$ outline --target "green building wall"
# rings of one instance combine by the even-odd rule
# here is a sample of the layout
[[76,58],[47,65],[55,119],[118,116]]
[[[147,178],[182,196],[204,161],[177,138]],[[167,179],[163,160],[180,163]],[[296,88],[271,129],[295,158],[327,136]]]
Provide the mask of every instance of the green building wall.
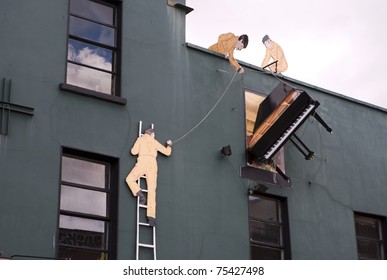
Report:
[[[16,254],[54,257],[58,223],[61,151],[64,146],[115,158],[119,161],[117,259],[135,259],[135,235],[136,201],[126,186],[124,179],[137,159],[130,155],[130,149],[137,136],[139,120],[146,127],[154,123],[157,139],[163,143],[169,139],[178,140],[198,124],[225,92],[218,105],[201,124],[184,138],[174,143],[171,157],[158,156],[157,225],[157,247],[159,259],[250,259],[248,208],[248,187],[257,182],[240,177],[239,167],[246,165],[245,152],[245,112],[244,89],[267,94],[280,82],[277,78],[255,66],[241,62],[246,71],[243,75],[235,75],[227,60],[200,47],[185,43],[185,11],[166,5],[166,1],[123,0],[123,12],[121,74],[121,96],[128,101],[125,105],[61,90],[59,85],[65,81],[66,62],[68,2],[61,0],[49,1],[5,0],[0,3],[0,54],[0,79],[7,78],[12,79],[11,102],[34,108],[33,116],[11,112],[8,135],[0,135],[0,251],[9,256]],[[329,134],[315,121],[307,121],[297,133],[317,155],[313,161],[305,161],[299,152],[289,144],[285,145],[286,159],[286,174],[292,178],[292,189],[267,184],[267,193],[287,199],[292,259],[357,259],[354,211],[387,216],[387,160],[386,143],[387,135],[386,110],[283,76],[286,82],[305,90],[322,104],[317,111],[333,129],[333,135]],[[232,156],[223,158],[219,150],[229,143],[232,148]]]

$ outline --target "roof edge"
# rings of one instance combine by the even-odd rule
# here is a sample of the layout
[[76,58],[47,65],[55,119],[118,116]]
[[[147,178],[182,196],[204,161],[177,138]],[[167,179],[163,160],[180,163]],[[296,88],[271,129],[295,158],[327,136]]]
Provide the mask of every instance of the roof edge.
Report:
[[[242,61],[238,60],[239,64],[261,73],[268,74],[273,76],[287,81],[293,83],[306,87],[320,91],[339,98],[355,103],[381,111],[387,114],[387,109],[367,102],[350,97],[321,87],[317,86],[286,76],[282,74],[278,75],[275,74],[270,71],[249,63]],[[218,56],[221,58],[225,59],[223,55],[202,47],[187,42],[186,45],[189,48],[204,52],[213,55]]]

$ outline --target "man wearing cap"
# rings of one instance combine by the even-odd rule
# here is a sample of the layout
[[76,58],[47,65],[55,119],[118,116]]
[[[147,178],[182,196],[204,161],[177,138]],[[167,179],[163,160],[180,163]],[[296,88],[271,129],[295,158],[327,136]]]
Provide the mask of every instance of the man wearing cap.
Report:
[[[137,162],[126,178],[126,181],[131,191],[134,196],[139,196],[141,204],[145,205],[147,202],[147,216],[149,221],[149,225],[154,226],[156,225],[155,219],[156,217],[156,197],[157,175],[158,168],[156,159],[158,151],[167,156],[171,156],[171,151],[172,141],[168,139],[166,147],[161,144],[154,138],[155,134],[153,129],[150,128],[145,130],[145,133],[137,139],[131,150],[132,155],[138,155]],[[148,195],[148,199],[146,199],[140,187],[137,183],[137,180],[144,175],[146,176]]]
[[248,36],[244,34],[240,36],[237,36],[232,33],[225,33],[227,34],[223,34],[218,37],[218,42],[209,47],[209,50],[211,50],[222,54],[225,55],[225,58],[228,58],[231,65],[239,74],[243,74],[244,73],[244,69],[240,66],[234,57],[234,49],[238,50],[242,50],[242,49],[247,47],[248,43]]
[[262,40],[262,43],[265,45],[266,49],[266,53],[265,57],[262,62],[261,67],[263,67],[267,66],[271,58],[275,61],[278,61],[269,66],[270,70],[275,73],[281,73],[287,70],[288,66],[284,53],[281,47],[275,42],[270,39],[268,35],[265,35]]

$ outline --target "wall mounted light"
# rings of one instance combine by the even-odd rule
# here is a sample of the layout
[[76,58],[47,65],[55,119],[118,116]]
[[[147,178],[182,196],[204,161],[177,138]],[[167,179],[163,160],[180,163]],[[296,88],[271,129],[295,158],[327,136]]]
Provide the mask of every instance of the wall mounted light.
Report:
[[222,146],[221,153],[222,154],[225,156],[230,156],[232,154],[231,147],[232,146],[228,145],[223,147]]

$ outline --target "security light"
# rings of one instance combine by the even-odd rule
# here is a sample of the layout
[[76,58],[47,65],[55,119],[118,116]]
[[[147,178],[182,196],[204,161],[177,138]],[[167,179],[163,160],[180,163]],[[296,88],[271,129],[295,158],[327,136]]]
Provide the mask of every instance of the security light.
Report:
[[230,156],[232,154],[231,147],[232,146],[228,145],[223,147],[222,146],[221,153],[222,154],[225,156]]

